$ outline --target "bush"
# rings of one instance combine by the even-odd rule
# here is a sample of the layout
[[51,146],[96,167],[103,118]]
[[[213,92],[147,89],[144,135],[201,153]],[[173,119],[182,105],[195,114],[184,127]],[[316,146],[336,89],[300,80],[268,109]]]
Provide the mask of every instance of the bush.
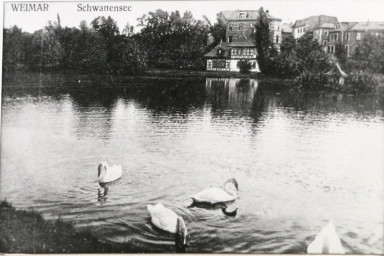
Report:
[[241,60],[237,63],[237,67],[240,69],[240,73],[243,74],[249,74],[252,67],[252,63],[251,63],[247,60]]

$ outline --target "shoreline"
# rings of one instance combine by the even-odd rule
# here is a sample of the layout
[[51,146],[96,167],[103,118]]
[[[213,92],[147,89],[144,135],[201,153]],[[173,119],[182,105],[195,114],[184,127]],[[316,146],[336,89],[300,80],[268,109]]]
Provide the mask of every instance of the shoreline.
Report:
[[235,72],[218,72],[208,71],[184,70],[154,69],[135,75],[110,75],[102,74],[82,73],[70,70],[65,70],[45,72],[19,71],[9,73],[6,72],[2,74],[2,85],[3,91],[7,89],[23,90],[26,89],[61,89],[96,88],[120,88],[142,86],[145,82],[159,80],[157,81],[178,80],[188,81],[199,80],[203,80],[207,78],[228,79],[256,79],[261,83],[266,84],[272,88],[281,88],[292,89],[298,92],[327,91],[331,91],[350,94],[370,93],[374,93],[384,94],[384,76],[380,74],[375,74],[374,79],[377,84],[371,92],[367,92],[361,91],[351,92],[341,88],[332,88],[332,86],[324,85],[317,88],[307,89],[301,89],[296,78],[281,78],[258,73],[242,74]]
[[[260,73],[242,74],[234,72],[193,71],[179,70],[152,70],[132,76],[124,75],[109,75],[103,74],[81,73],[75,71],[63,70],[58,71],[44,72],[18,71],[10,73],[3,73],[2,80],[3,88],[62,88],[73,88],[98,86],[103,87],[108,87],[131,86],[143,81],[160,80],[190,80],[212,78],[219,78],[228,79],[232,78],[239,79],[256,79],[262,82],[287,86],[291,86],[295,85],[294,79],[286,79],[269,76],[264,75]],[[28,80],[28,84],[24,83]]]
[[143,252],[144,248],[135,247],[133,242],[119,244],[103,240],[96,235],[90,230],[87,229],[78,231],[74,228],[73,224],[64,220],[59,216],[56,221],[51,221],[43,219],[42,215],[34,210],[18,210],[5,200],[0,201],[0,253],[132,253]]

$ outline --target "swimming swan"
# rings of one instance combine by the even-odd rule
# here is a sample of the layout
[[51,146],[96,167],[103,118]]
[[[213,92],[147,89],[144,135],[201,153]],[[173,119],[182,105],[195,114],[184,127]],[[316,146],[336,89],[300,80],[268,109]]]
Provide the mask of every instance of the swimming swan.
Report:
[[199,192],[193,196],[191,196],[194,202],[192,203],[208,203],[213,204],[229,202],[236,200],[237,197],[238,185],[237,181],[233,178],[231,178],[224,183],[224,189],[218,188],[208,188],[203,190]]
[[341,241],[339,237],[336,232],[335,228],[332,221],[329,221],[327,225],[322,228],[322,229],[311,244],[307,247],[307,253],[310,254],[345,254],[344,248],[342,246]]
[[151,216],[151,221],[153,225],[162,230],[166,231],[170,233],[175,234],[176,251],[185,251],[185,247],[187,246],[187,229],[184,221],[182,217],[177,215],[175,212],[165,207],[160,203],[153,205],[147,205],[147,208]]
[[98,167],[98,182],[101,183],[106,183],[114,181],[122,177],[122,167],[121,165],[117,165],[109,166],[107,162],[101,162]]

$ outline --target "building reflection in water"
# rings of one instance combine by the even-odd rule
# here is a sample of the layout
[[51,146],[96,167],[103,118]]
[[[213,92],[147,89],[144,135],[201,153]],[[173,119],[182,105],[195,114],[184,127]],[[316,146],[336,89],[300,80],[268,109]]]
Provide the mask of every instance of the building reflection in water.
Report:
[[212,110],[216,113],[220,113],[225,111],[230,110],[237,113],[249,113],[253,104],[254,99],[258,86],[258,80],[254,79],[226,78],[206,78],[206,91],[212,105]]

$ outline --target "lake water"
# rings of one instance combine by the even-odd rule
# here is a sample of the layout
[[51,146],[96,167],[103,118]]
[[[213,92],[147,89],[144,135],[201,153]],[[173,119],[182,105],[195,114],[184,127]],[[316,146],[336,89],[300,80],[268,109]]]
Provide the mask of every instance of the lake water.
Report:
[[[384,99],[376,95],[364,95],[354,96],[330,92],[299,93],[255,80],[227,79],[208,79],[182,80],[152,79],[91,88],[65,89],[60,79],[50,81],[52,89],[40,88],[33,79],[13,82],[6,81],[2,100],[1,197],[21,209],[35,209],[47,219],[56,219],[60,215],[67,221],[73,222],[78,229],[89,228],[101,237],[117,243],[130,242],[146,252],[172,252],[174,247],[173,237],[154,228],[150,223],[147,205],[160,202],[184,217],[190,236],[188,252],[305,253],[307,246],[328,220],[332,218],[347,253],[383,253],[384,198],[383,191],[384,161]],[[233,177],[239,182],[239,197],[228,209],[239,209],[236,217],[225,216],[220,209],[188,208],[189,196],[209,186],[221,187],[226,180]],[[123,177],[116,183],[111,185],[106,196],[100,195],[97,181],[97,165],[102,161],[123,165]],[[19,89],[8,89],[16,83]]]

